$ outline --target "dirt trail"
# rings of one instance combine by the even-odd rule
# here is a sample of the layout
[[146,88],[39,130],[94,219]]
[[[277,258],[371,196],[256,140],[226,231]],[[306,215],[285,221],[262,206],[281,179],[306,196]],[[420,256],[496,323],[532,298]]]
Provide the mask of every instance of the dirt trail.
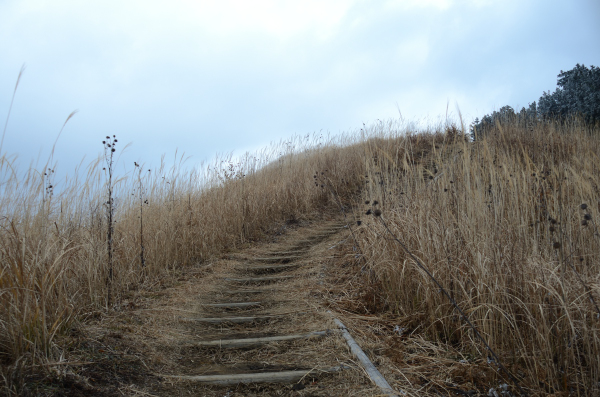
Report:
[[326,221],[314,226],[299,228],[274,242],[241,251],[211,264],[202,276],[182,284],[172,296],[169,304],[177,306],[170,313],[168,309],[147,310],[156,331],[148,333],[156,340],[147,343],[154,347],[154,366],[157,378],[149,393],[155,395],[244,396],[370,396],[381,395],[381,391],[374,386],[350,352],[322,299],[327,261],[335,252],[333,246],[348,237],[348,232],[339,221]]

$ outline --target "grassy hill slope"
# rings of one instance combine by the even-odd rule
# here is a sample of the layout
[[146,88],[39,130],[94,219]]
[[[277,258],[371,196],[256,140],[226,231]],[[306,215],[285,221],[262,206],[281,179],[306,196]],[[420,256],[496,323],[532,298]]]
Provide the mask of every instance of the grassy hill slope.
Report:
[[[197,263],[273,234],[285,223],[305,218],[318,218],[323,212],[344,210],[355,239],[345,245],[354,272],[367,275],[371,293],[357,295],[362,313],[385,313],[410,332],[420,331],[431,343],[449,346],[471,360],[485,360],[490,355],[440,289],[440,285],[453,299],[522,387],[540,394],[561,392],[577,395],[598,395],[600,374],[600,312],[594,299],[600,299],[600,240],[597,223],[600,210],[600,138],[580,125],[539,124],[534,127],[500,125],[484,139],[472,143],[454,126],[421,133],[407,133],[395,125],[379,123],[355,135],[328,142],[308,138],[290,140],[259,154],[234,160],[227,157],[202,170],[185,171],[184,167],[133,173],[116,180],[111,273],[107,244],[107,190],[101,161],[90,166],[87,180],[74,181],[54,194],[51,173],[29,173],[27,178],[16,178],[9,158],[1,158],[2,195],[0,199],[0,357],[5,375],[13,371],[17,362],[33,365],[59,360],[64,350],[55,337],[74,331],[78,322],[113,310],[131,290],[150,288],[175,269]],[[492,362],[490,376],[501,380]]]

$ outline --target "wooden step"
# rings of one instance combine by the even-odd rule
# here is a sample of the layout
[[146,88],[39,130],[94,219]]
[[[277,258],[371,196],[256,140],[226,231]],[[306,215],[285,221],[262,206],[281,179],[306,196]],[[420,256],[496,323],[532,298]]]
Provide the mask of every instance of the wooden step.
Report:
[[293,276],[268,276],[264,277],[260,277],[240,278],[226,278],[223,280],[227,281],[231,281],[241,283],[251,283],[270,282],[284,280],[289,279],[295,277]]
[[330,373],[340,371],[344,367],[334,367],[320,370],[312,369],[291,371],[269,372],[256,373],[236,374],[210,375],[187,376],[167,375],[159,375],[168,378],[173,378],[204,383],[214,385],[233,385],[243,383],[294,383],[300,380],[306,376],[312,374],[316,375],[320,373]]
[[260,257],[252,258],[253,261],[266,262],[277,262],[288,261],[288,262],[293,260],[302,258],[302,256],[298,255],[291,255],[287,256],[280,256],[264,257]]
[[233,348],[237,348],[258,346],[274,342],[289,341],[301,339],[321,338],[326,336],[332,332],[327,331],[317,331],[306,334],[294,335],[289,335],[266,337],[223,340],[224,339],[217,340],[194,342],[191,346],[206,347]]
[[265,255],[282,256],[300,256],[307,253],[307,249],[293,249],[295,250],[281,251],[274,251],[266,252],[262,253]]
[[233,317],[227,317],[205,318],[183,318],[183,320],[188,321],[206,323],[216,324],[225,323],[252,323],[252,322],[269,320],[280,317],[288,315],[287,312],[286,314],[272,315],[243,316]]
[[262,302],[257,301],[255,302],[248,302],[228,303],[224,303],[206,304],[202,304],[202,306],[212,307],[217,308],[244,308],[249,307],[260,306]]
[[281,290],[279,289],[249,289],[251,290],[243,289],[232,289],[234,290],[223,291],[219,292],[221,293],[229,295],[250,294],[257,294],[266,293],[281,292]]
[[248,265],[244,267],[240,268],[247,271],[279,271],[294,267],[297,267],[301,265],[297,263],[288,263],[288,264],[266,265]]

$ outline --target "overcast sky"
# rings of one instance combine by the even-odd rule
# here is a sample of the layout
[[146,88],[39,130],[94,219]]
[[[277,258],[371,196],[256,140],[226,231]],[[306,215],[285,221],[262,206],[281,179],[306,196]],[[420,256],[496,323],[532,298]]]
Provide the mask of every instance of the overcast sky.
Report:
[[39,156],[44,163],[63,123],[72,110],[79,110],[65,128],[57,144],[55,158],[64,173],[85,156],[88,163],[102,153],[102,136],[116,134],[120,142],[132,144],[121,161],[130,170],[134,161],[155,165],[163,153],[171,158],[177,148],[190,156],[189,166],[213,158],[216,153],[250,151],[291,136],[322,131],[334,134],[358,129],[365,123],[399,117],[398,107],[405,119],[415,120],[444,118],[448,102],[453,113],[457,103],[467,121],[508,104],[518,109],[539,98],[543,91],[555,90],[557,73],[573,68],[576,63],[600,66],[600,2],[596,0],[489,0],[312,0],[294,1],[244,0],[144,1],[0,0],[0,116],[2,129],[21,64],[27,64],[13,106],[2,151],[28,163]]

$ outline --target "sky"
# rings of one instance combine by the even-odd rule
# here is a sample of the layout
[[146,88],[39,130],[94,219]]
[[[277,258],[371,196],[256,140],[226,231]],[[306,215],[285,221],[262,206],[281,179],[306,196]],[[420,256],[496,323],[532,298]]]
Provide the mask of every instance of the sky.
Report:
[[[378,120],[399,119],[435,123],[449,111],[456,118],[458,107],[466,123],[509,104],[517,110],[538,99],[544,91],[555,91],[557,74],[580,64],[600,66],[600,3],[596,0],[317,0],[289,1],[263,0],[180,0],[176,1],[134,0],[0,0],[0,128],[4,127],[19,70],[25,65],[8,121],[1,154],[18,157],[19,164],[45,164],[56,141],[53,158],[62,173],[72,172],[81,161],[86,165],[103,153],[102,139],[108,134],[118,136],[121,168],[132,169],[134,161],[155,167],[163,155],[172,160],[176,152],[186,154],[188,166],[194,167],[223,153],[243,154],[296,135],[321,133],[333,135],[355,131]],[[70,113],[79,110],[66,124],[57,142],[57,136]]]

